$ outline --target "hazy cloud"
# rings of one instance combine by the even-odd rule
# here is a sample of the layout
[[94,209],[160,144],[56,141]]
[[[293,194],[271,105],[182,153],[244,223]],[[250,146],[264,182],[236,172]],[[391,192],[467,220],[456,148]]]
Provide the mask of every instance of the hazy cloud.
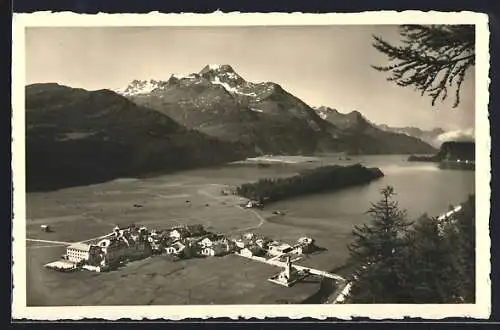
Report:
[[468,129],[462,130],[455,130],[446,132],[438,136],[437,139],[438,142],[441,143],[448,141],[474,141],[474,131],[473,127]]

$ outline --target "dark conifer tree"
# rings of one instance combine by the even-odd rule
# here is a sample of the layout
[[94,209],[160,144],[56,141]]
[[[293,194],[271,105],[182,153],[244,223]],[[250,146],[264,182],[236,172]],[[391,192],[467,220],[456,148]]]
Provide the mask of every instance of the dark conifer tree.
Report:
[[473,303],[475,300],[475,196],[470,196],[467,202],[462,204],[462,209],[451,218],[448,224],[444,229],[443,234],[449,245],[451,250],[449,263],[453,268],[453,273],[456,284],[453,294],[453,302],[464,302]]
[[381,190],[382,198],[366,212],[372,216],[371,224],[353,227],[353,241],[348,247],[351,253],[351,258],[354,262],[367,267],[367,272],[353,290],[353,294],[357,303],[383,302],[387,303],[396,302],[401,296],[400,292],[405,292],[400,287],[400,274],[404,272],[404,261],[401,260],[402,252],[409,243],[408,235],[412,222],[407,221],[405,211],[400,208],[397,201],[393,200],[395,193],[393,187],[389,186]]
[[427,26],[417,25],[401,25],[400,30],[401,41],[400,45],[394,45],[375,35],[373,46],[388,57],[390,63],[385,66],[373,66],[377,71],[390,72],[388,80],[393,81],[398,85],[404,87],[410,86],[421,92],[422,95],[426,94],[432,98],[432,106],[439,97],[442,101],[446,99],[450,87],[455,89],[455,100],[454,107],[458,106],[460,99],[460,88],[469,69],[475,65],[475,28],[471,25],[431,25]]
[[457,302],[452,300],[459,285],[459,281],[456,271],[456,265],[452,262],[454,253],[456,253],[454,246],[450,244],[448,239],[438,227],[438,220],[424,215],[419,220],[414,227],[413,234],[414,239],[404,252],[407,256],[401,260],[407,259],[401,275],[405,277],[403,288],[406,296],[409,302],[420,303],[436,303]]
[[406,243],[405,237],[412,223],[406,220],[406,211],[399,208],[398,202],[392,199],[395,194],[393,187],[389,186],[381,190],[382,197],[380,201],[371,205],[367,213],[372,216],[372,221],[369,225],[365,224],[361,226],[354,226],[353,232],[354,240],[349,246],[352,257],[363,262],[374,262],[392,257],[395,252],[398,248]]
[[475,294],[475,260],[474,201],[473,197],[468,201],[462,204],[462,210],[449,218],[442,220],[431,218],[425,215],[419,219],[412,232],[414,239],[403,252],[407,256],[399,259],[405,262],[400,275],[405,277],[403,288],[404,294],[411,302],[422,303],[459,303],[464,302],[473,303]]
[[[351,302],[364,303],[475,303],[475,220],[474,195],[468,201],[462,204],[462,209],[450,217],[441,220],[424,215],[411,227],[407,226],[408,222],[403,222],[399,231],[405,234],[388,236],[379,232],[389,215],[396,219],[401,218],[403,213],[394,204],[390,208],[391,202],[384,196],[391,195],[387,187],[383,192],[384,198],[377,205],[373,222],[381,223],[377,226],[372,225],[354,228],[354,243],[350,247],[353,259],[362,264],[363,259],[372,261],[369,268],[353,288]],[[388,253],[389,249],[379,249],[378,239],[393,240],[391,244],[393,253]],[[393,211],[379,212],[384,209]]]

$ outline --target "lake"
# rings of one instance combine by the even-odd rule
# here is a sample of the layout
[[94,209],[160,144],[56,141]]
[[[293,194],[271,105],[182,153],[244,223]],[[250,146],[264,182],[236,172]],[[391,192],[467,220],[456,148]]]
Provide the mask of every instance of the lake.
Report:
[[[407,162],[407,156],[357,156],[348,161],[341,161],[341,163],[359,163],[368,167],[379,167],[386,176],[367,185],[350,188],[335,192],[310,195],[273,203],[273,208],[289,210],[296,216],[310,217],[305,211],[315,208],[315,215],[322,217],[330,217],[336,219],[347,219],[351,222],[363,221],[367,216],[363,213],[370,207],[370,202],[374,202],[380,199],[380,189],[388,185],[393,186],[397,195],[395,198],[401,207],[406,209],[410,218],[417,217],[426,211],[430,215],[438,215],[446,211],[450,204],[456,205],[464,201],[468,195],[475,192],[475,171],[447,170],[439,169],[436,163]],[[320,157],[320,162],[324,165],[339,163],[338,156],[327,157]]]

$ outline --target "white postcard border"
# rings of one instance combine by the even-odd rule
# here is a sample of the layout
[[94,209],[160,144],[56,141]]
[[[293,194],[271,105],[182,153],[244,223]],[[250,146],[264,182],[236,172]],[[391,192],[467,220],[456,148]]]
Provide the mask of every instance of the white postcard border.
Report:
[[[188,318],[207,318],[258,319],[277,317],[287,317],[293,319],[309,318],[320,319],[330,318],[349,319],[353,317],[369,317],[375,319],[400,319],[406,316],[433,319],[452,317],[489,318],[491,305],[489,216],[490,209],[490,138],[488,114],[489,86],[489,40],[488,15],[470,12],[458,12],[452,13],[408,11],[402,12],[386,11],[357,13],[306,14],[302,13],[227,13],[217,12],[210,14],[162,14],[155,12],[147,14],[103,14],[87,15],[68,12],[57,13],[41,12],[26,14],[14,14],[13,21],[12,107],[13,230],[12,252],[13,256],[12,318],[17,319],[40,320],[115,319],[161,319],[178,320]],[[27,307],[26,302],[26,237],[25,155],[24,98],[25,76],[25,28],[32,26],[44,27],[67,26],[248,26],[266,25],[270,26],[289,25],[365,25],[370,24],[474,24],[476,28],[476,210],[477,263],[476,268],[476,303],[455,305],[407,304],[387,305],[264,305],[154,306],[91,306],[59,307]]]

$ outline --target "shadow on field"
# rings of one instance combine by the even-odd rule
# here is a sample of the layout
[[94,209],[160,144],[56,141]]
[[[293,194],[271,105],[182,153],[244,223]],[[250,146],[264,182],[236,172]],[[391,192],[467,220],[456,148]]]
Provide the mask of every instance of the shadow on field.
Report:
[[311,251],[310,255],[315,255],[323,252],[328,251],[328,249],[324,247],[322,247],[316,246],[312,252]]

